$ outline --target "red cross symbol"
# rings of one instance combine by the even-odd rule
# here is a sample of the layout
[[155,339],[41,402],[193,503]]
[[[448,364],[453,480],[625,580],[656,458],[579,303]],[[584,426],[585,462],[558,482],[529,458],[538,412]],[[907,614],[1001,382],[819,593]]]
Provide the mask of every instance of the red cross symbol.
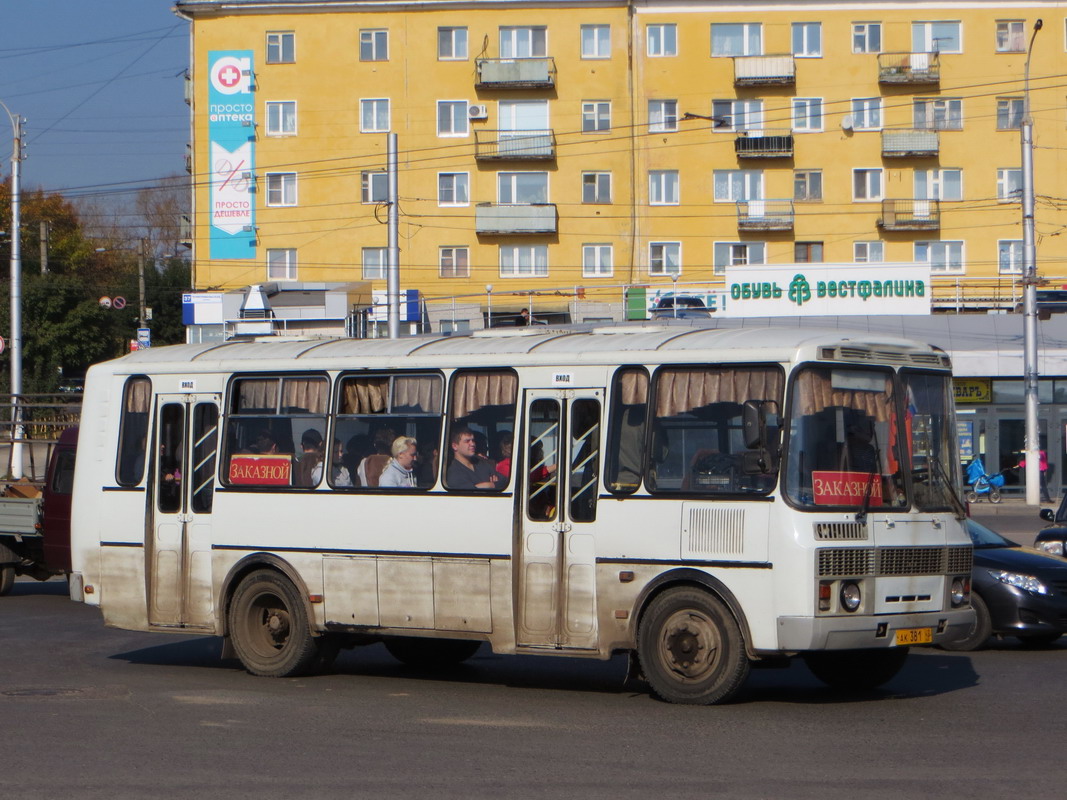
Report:
[[240,80],[241,76],[240,72],[232,65],[228,65],[219,72],[218,78],[220,83],[227,88],[231,88],[237,85]]

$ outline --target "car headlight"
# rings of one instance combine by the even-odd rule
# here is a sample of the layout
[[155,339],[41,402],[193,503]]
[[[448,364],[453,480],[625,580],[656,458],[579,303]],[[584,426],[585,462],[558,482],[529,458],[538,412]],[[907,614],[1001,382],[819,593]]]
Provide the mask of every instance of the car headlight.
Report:
[[1064,542],[1061,540],[1050,540],[1037,543],[1036,548],[1042,551],[1053,555],[1062,556],[1064,555]]
[[1045,584],[1033,576],[1006,571],[994,570],[990,570],[990,575],[997,580],[1003,583],[1037,594],[1049,594],[1049,591]]

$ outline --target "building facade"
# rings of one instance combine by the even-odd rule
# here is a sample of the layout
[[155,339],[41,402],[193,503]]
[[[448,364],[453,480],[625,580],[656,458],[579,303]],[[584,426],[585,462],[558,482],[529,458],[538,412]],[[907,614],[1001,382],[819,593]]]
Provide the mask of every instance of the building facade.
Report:
[[620,317],[629,287],[715,289],[728,267],[762,264],[911,262],[930,267],[936,307],[1012,309],[1020,296],[1022,259],[1020,126],[1028,93],[1034,123],[1038,270],[1049,286],[1063,283],[1067,247],[1057,179],[1067,152],[1067,124],[1061,68],[1067,48],[1067,11],[1057,2],[760,2],[564,0],[367,0],[179,0],[175,9],[192,24],[190,169],[194,177],[194,288],[226,290],[265,282],[346,284],[363,280],[384,291],[387,259],[387,136],[397,134],[400,287],[421,293],[433,326],[456,324],[456,308],[473,309],[474,325],[528,306],[550,318]]

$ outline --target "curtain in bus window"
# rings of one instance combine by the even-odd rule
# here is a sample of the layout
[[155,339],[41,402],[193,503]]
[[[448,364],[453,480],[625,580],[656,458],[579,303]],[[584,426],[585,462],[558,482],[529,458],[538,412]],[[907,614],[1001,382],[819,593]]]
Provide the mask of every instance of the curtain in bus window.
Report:
[[614,379],[610,442],[606,471],[606,488],[617,495],[632,493],[639,488],[643,468],[649,380],[646,371],[638,368],[625,368],[618,371]]
[[514,405],[517,389],[517,376],[510,372],[471,372],[459,374],[453,381],[453,394],[452,419],[466,417],[486,406]]
[[387,408],[389,377],[374,377],[372,378],[362,378],[345,381],[343,389],[341,414],[371,414],[384,412]]
[[305,379],[285,378],[283,382],[283,389],[281,409],[281,413],[304,413],[325,414],[327,402],[327,382],[320,378]]
[[802,373],[796,381],[794,402],[799,403],[799,414],[804,415],[814,414],[819,410],[830,407],[844,407],[863,412],[877,421],[884,422],[888,420],[892,409],[890,399],[892,395],[892,386],[890,381],[886,378],[884,391],[857,391],[832,387],[830,374],[825,371],[808,370]]
[[120,486],[134,486],[139,484],[143,477],[146,458],[149,408],[151,393],[151,381],[145,377],[132,377],[127,380],[124,391],[116,472],[116,480]]
[[442,404],[442,382],[438,376],[399,376],[394,379],[394,391],[393,406],[397,408],[401,407],[412,413],[440,413]]
[[779,370],[722,369],[718,370],[664,370],[657,376],[656,417],[674,416],[717,403],[740,404],[749,399],[765,399],[776,400],[781,397],[783,379]]
[[268,413],[275,413],[277,406],[278,378],[269,379],[245,379],[236,382],[234,410],[239,413],[247,413],[257,411]]

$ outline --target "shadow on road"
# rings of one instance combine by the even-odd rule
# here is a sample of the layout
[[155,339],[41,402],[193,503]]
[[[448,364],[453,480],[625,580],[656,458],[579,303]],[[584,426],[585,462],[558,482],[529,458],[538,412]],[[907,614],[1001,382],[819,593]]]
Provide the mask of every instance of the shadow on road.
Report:
[[30,579],[16,580],[8,597],[35,595],[52,595],[69,597],[69,588],[66,580],[52,579],[43,582]]

